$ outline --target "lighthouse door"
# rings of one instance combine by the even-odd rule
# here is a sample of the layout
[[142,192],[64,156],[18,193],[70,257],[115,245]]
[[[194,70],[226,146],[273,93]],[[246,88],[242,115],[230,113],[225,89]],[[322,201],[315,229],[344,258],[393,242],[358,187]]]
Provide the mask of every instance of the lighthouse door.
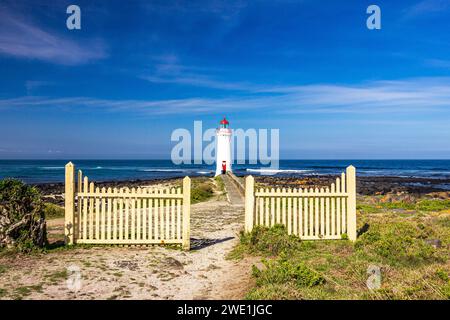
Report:
[[226,174],[226,161],[222,161],[222,174]]

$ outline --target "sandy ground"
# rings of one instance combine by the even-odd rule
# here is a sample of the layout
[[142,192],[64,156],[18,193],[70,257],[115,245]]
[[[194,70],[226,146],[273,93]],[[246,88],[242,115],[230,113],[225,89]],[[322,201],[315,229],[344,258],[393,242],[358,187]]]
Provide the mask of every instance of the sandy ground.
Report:
[[[253,262],[249,258],[239,261],[228,260],[226,256],[238,241],[239,232],[243,226],[244,217],[242,200],[229,181],[225,181],[228,192],[228,199],[222,196],[214,200],[193,205],[191,216],[191,251],[185,252],[179,249],[161,246],[143,247],[94,247],[57,250],[47,254],[0,257],[0,298],[5,299],[241,299],[251,284],[250,266]],[[49,222],[49,229],[56,231],[62,223],[62,219]],[[72,274],[71,270],[79,270],[79,273]]]

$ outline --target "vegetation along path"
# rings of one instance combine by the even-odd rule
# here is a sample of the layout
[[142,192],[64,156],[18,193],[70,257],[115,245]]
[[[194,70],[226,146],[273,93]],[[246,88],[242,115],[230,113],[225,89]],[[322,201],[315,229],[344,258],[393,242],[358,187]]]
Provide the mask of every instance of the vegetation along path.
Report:
[[[174,248],[158,246],[148,247],[82,247],[68,248],[62,247],[44,254],[40,253],[30,255],[12,256],[5,255],[0,257],[1,275],[0,280],[1,298],[22,299],[241,299],[251,285],[250,266],[252,261],[245,259],[238,261],[227,259],[227,256],[239,240],[239,231],[242,230],[244,217],[242,199],[234,184],[224,176],[223,183],[225,190],[221,190],[219,180],[208,179],[208,183],[213,184],[214,196],[207,201],[193,204],[191,216],[191,251],[187,252]],[[81,273],[81,286],[78,291],[70,290],[67,285],[67,268],[77,266]],[[51,232],[62,232],[62,218],[49,222]],[[224,196],[224,191],[228,193],[228,197]]]

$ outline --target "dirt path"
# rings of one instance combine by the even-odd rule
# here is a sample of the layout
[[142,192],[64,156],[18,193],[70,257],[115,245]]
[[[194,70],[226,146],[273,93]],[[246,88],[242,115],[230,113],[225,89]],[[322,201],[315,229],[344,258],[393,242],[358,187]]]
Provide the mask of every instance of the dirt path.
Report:
[[[236,197],[234,186],[225,180],[225,185],[233,203],[228,202],[224,197],[193,205],[191,216],[191,242],[192,250],[188,252],[161,246],[145,247],[100,247],[64,249],[45,254],[0,258],[0,298],[25,299],[241,299],[250,285],[250,261],[245,259],[239,262],[225,259],[238,240],[238,235],[244,221],[242,201]],[[67,283],[67,268],[80,268],[81,284],[79,291],[69,290]]]

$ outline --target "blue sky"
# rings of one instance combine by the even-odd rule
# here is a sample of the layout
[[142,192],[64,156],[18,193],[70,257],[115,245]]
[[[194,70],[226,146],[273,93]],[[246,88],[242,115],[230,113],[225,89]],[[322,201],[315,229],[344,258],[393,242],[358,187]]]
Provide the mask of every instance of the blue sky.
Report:
[[[174,143],[170,141],[171,132],[177,128],[193,128],[193,120],[202,120],[205,127],[215,127],[223,114],[228,117],[233,128],[280,128],[280,158],[315,159],[450,158],[450,0],[379,1],[350,0],[344,1],[118,1],[4,1],[0,2],[0,159],[17,158],[169,158]],[[81,7],[81,30],[67,30],[66,25],[66,7],[75,3]],[[368,30],[366,8],[372,4],[380,5],[382,13],[382,30]]]

